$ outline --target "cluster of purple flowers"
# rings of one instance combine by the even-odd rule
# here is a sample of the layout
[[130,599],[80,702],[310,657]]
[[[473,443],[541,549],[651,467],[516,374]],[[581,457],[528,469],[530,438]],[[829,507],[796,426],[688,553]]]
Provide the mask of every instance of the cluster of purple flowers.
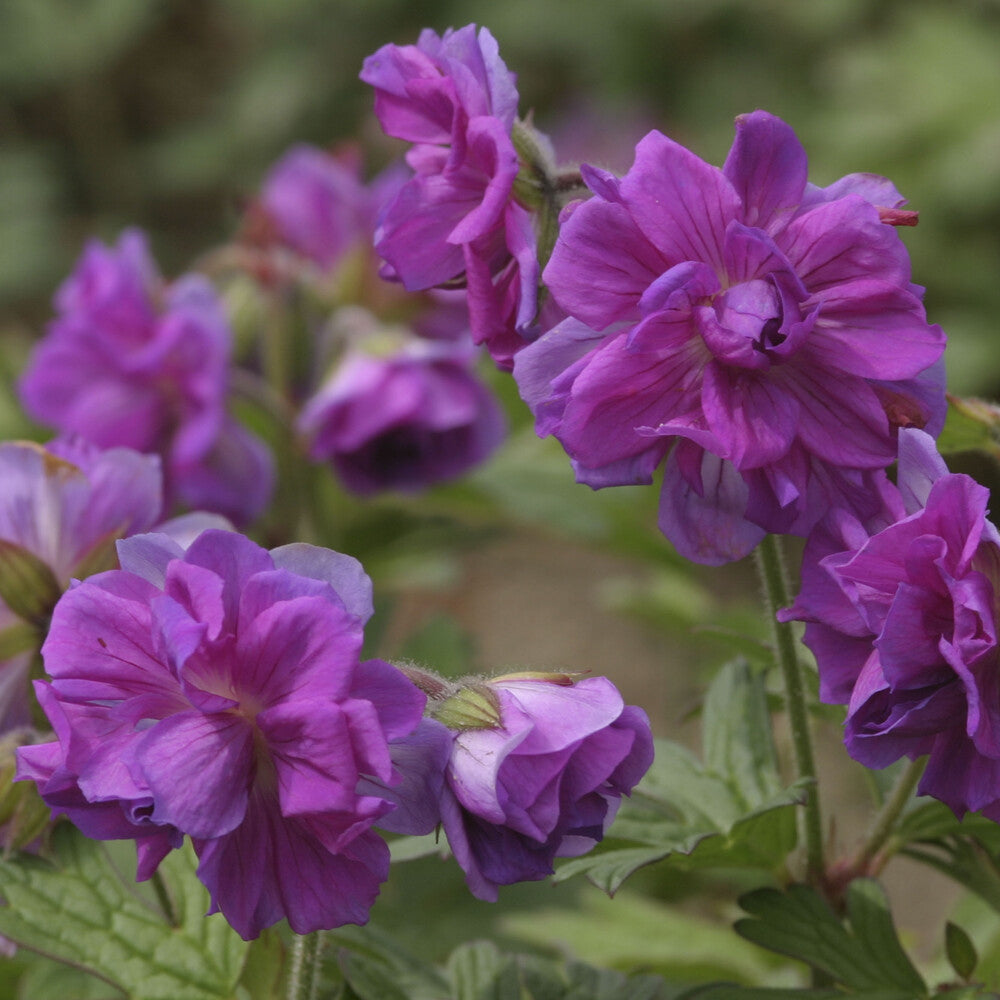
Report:
[[[494,354],[512,371],[541,435],[556,435],[572,461],[577,480],[594,488],[650,482],[662,468],[659,528],[683,556],[714,566],[744,557],[770,532],[808,538],[801,596],[783,616],[807,621],[806,640],[817,657],[823,699],[848,704],[846,746],[864,764],[879,768],[902,756],[930,758],[920,787],[960,812],[979,809],[1000,820],[1000,730],[996,596],[1000,581],[1000,536],[986,518],[986,491],[967,477],[948,474],[932,443],[944,424],[944,333],[927,319],[897,227],[917,222],[891,181],[871,174],[851,174],[824,188],[809,183],[805,152],[789,125],[763,110],[738,117],[735,141],[722,168],[712,166],[660,132],[650,132],[636,147],[633,166],[621,177],[584,164],[585,198],[562,205],[557,239],[541,278],[555,305],[529,332],[519,316],[521,340]],[[539,234],[541,206],[531,200],[532,155],[518,139],[513,84],[488,33],[469,26],[441,37],[426,31],[415,46],[386,46],[367,62],[361,77],[376,87],[376,113],[388,133],[417,143],[409,157],[416,174],[384,214],[376,248],[407,287],[420,288],[464,278],[474,311],[479,268],[501,284],[476,243],[489,236],[503,261],[520,259],[511,212],[533,212]],[[886,474],[899,455],[898,482]]]
[[[728,159],[717,169],[656,130],[640,141],[622,178],[595,167],[560,174],[547,140],[517,118],[518,93],[490,32],[471,25],[376,51],[362,69],[384,131],[410,143],[407,178],[393,170],[365,184],[357,157],[297,146],[273,168],[249,214],[245,245],[293,260],[291,272],[334,295],[326,380],[297,389],[295,430],[314,462],[328,462],[352,492],[416,491],[482,462],[504,436],[503,412],[474,372],[474,340],[515,377],[540,434],[558,437],[580,481],[594,488],[662,480],[659,527],[683,556],[716,565],[745,556],[769,532],[808,537],[799,598],[781,617],[804,621],[825,701],[847,704],[846,746],[866,766],[928,756],[920,791],[1000,820],[1000,687],[997,644],[1000,535],[986,517],[987,491],[966,476],[949,474],[933,445],[945,415],[942,330],[928,321],[896,226],[916,220],[889,180],[853,173],[822,189],[808,182],[806,153],[788,124],[760,110],[739,118]],[[475,896],[495,900],[499,886],[550,875],[556,858],[580,854],[596,844],[653,759],[648,719],[605,679],[518,675],[452,685],[424,672],[361,657],[364,628],[373,611],[370,581],[354,558],[297,542],[267,551],[240,534],[192,520],[151,532],[166,498],[248,522],[266,507],[273,479],[267,450],[226,412],[232,335],[219,297],[203,276],[163,283],[138,232],[127,232],[113,249],[93,242],[56,298],[57,315],[20,385],[30,415],[82,440],[0,446],[0,632],[24,622],[37,631],[48,678],[34,687],[56,739],[19,749],[20,777],[35,781],[46,803],[95,839],[134,838],[143,879],[188,835],[213,904],[245,939],[285,917],[297,933],[364,921],[388,870],[388,848],[377,830],[424,834],[440,824]],[[368,284],[370,236],[387,276],[411,291],[438,290],[403,324],[377,292],[344,293],[349,276]],[[27,653],[8,663],[0,676],[0,730],[28,722]],[[472,339],[448,297],[463,288]],[[35,590],[24,600],[11,582],[30,570]]]
[[21,399],[30,416],[66,434],[76,434],[103,448],[124,447],[162,456],[167,496],[193,508],[216,511],[242,524],[260,514],[271,497],[273,477],[270,455],[263,443],[226,412],[232,334],[220,299],[207,279],[190,274],[167,286],[159,277],[142,234],[130,229],[113,249],[93,240],[55,298],[58,315],[34,351],[20,385]]
[[329,463],[345,488],[362,495],[389,490],[415,492],[459,475],[483,461],[503,440],[506,425],[497,401],[475,372],[476,354],[470,339],[463,305],[446,296],[426,300],[406,325],[380,320],[379,313],[397,313],[399,302],[385,302],[387,285],[375,276],[370,246],[378,210],[398,193],[406,178],[392,167],[365,185],[357,156],[339,155],[300,145],[284,156],[268,175],[251,215],[264,221],[264,239],[311,262],[326,281],[346,270],[361,287],[353,296],[358,305],[339,305],[327,330],[335,341],[334,360],[322,382],[302,404],[297,425],[312,460]]
[[371,584],[356,559],[297,542],[268,552],[235,532],[206,530],[185,547],[165,533],[135,535],[118,545],[121,568],[93,576],[67,592],[57,604],[42,652],[50,681],[36,683],[37,696],[56,733],[56,741],[19,749],[20,777],[35,780],[45,801],[94,839],[135,839],[139,854],[138,878],[148,878],[169,851],[191,837],[213,905],[245,939],[286,916],[297,933],[365,921],[380,884],[388,875],[389,849],[372,827],[383,820],[392,829],[426,833],[440,820],[476,894],[495,899],[496,885],[545,876],[557,854],[575,853],[600,840],[622,794],[628,794],[652,760],[648,723],[640,709],[626,707],[611,683],[595,678],[567,688],[540,679],[494,684],[495,716],[458,733],[422,716],[427,698],[404,674],[381,660],[360,660],[364,626],[372,612]]

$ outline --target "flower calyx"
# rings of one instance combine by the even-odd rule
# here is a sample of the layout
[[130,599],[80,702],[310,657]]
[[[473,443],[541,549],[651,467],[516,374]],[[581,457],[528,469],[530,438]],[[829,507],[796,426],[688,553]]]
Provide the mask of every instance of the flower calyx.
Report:
[[463,732],[477,730],[500,729],[503,725],[500,701],[496,691],[485,682],[473,681],[458,688],[448,697],[432,708],[430,713],[432,717],[452,731]]

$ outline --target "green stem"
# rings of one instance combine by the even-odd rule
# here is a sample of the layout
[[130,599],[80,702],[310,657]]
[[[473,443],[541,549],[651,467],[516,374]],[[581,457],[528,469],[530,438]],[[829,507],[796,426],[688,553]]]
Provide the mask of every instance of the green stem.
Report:
[[150,882],[168,923],[171,927],[179,927],[179,922],[174,907],[162,875],[159,871],[154,871],[150,879]]
[[318,931],[305,935],[296,935],[292,944],[288,977],[288,986],[285,1000],[318,1000],[321,977],[321,961],[324,944],[324,931]]
[[816,778],[816,770],[808,712],[801,668],[796,653],[795,640],[790,624],[779,622],[776,617],[777,610],[789,604],[788,588],[779,537],[768,534],[755,551],[756,563],[773,632],[776,660],[783,675],[797,777],[812,780],[807,791],[803,819],[808,881],[821,886],[824,874],[822,823]]
[[920,758],[909,763],[872,823],[864,843],[853,859],[851,869],[861,874],[868,872],[870,864],[892,837],[896,824],[903,810],[910,800],[927,764],[927,758]]

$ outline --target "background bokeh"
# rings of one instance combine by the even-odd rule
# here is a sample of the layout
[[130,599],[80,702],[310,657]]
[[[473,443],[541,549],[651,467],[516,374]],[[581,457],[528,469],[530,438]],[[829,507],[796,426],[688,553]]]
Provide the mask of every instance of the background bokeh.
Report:
[[[992,336],[1000,295],[1000,2],[985,0],[495,0],[69,0],[3,0],[0,7],[0,311],[7,323],[37,324],[44,317],[46,299],[90,232],[110,237],[128,222],[146,226],[168,272],[231,230],[239,206],[272,161],[293,141],[331,142],[363,135],[371,139],[370,96],[356,78],[363,56],[386,41],[411,42],[424,24],[440,30],[474,21],[491,26],[509,66],[518,72],[523,111],[534,106],[538,123],[556,134],[560,152],[628,166],[632,140],[656,125],[717,163],[726,154],[734,115],[761,106],[792,122],[809,150],[815,179],[825,183],[848,171],[866,170],[890,175],[922,215],[919,229],[907,235],[917,280],[928,286],[928,312],[950,332],[952,383],[958,390],[989,389]],[[575,139],[564,117],[569,111],[578,119]]]
[[[489,25],[519,83],[522,116],[531,108],[563,160],[583,158],[624,171],[636,139],[655,126],[719,164],[731,141],[733,116],[760,107],[791,122],[810,154],[811,179],[823,185],[858,169],[888,175],[921,213],[920,226],[903,234],[931,317],[949,333],[949,382],[953,391],[1000,397],[996,325],[1000,310],[1000,2],[994,0],[381,0],[0,0],[0,436],[30,433],[9,388],[50,314],[49,299],[91,234],[111,241],[126,224],[145,227],[165,274],[176,275],[207,248],[229,237],[269,165],[293,142],[361,142],[374,169],[400,151],[380,136],[370,115],[371,93],[356,79],[363,57],[387,41],[412,42],[422,26]],[[733,646],[752,658],[766,634],[755,613],[749,572],[693,571],[677,562],[654,530],[654,491],[625,489],[594,494],[575,485],[559,446],[535,439],[509,378],[495,378],[515,425],[510,444],[466,485],[435,492],[421,514],[390,502],[364,510],[333,496],[351,527],[350,546],[392,594],[371,644],[383,655],[406,655],[455,672],[512,665],[605,670],[650,711],[659,730],[689,738],[699,689]],[[725,960],[732,979],[767,979],[768,961],[712,920],[731,916],[733,889],[644,875],[629,906],[610,911],[606,900],[573,885],[560,887],[557,901],[543,885],[510,890],[499,909],[470,903],[455,872],[417,862],[393,875],[378,917],[417,948],[427,944],[428,930],[407,921],[415,906],[439,911],[430,947],[442,950],[473,932],[571,941],[594,961],[695,976]],[[850,830],[857,778],[838,749],[835,721],[828,726],[827,780],[846,786],[837,823]],[[681,917],[661,904],[690,895],[701,891],[700,912]],[[926,883],[914,881],[910,901],[927,901]],[[910,927],[927,925],[909,912]]]

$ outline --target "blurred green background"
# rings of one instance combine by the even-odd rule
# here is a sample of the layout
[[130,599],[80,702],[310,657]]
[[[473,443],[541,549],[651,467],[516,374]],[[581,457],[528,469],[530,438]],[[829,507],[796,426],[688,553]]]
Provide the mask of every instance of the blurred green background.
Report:
[[[271,162],[294,140],[328,143],[361,134],[374,141],[369,92],[356,78],[363,57],[385,41],[410,42],[424,24],[440,30],[472,21],[489,25],[509,66],[518,73],[522,113],[534,106],[540,127],[555,132],[559,150],[627,167],[632,142],[649,127],[660,127],[716,163],[726,154],[735,114],[762,106],[792,122],[810,152],[813,178],[822,184],[855,169],[888,174],[922,214],[919,229],[906,233],[917,281],[928,286],[927,311],[950,332],[952,385],[959,391],[991,391],[1000,376],[991,361],[994,320],[1000,309],[1000,4],[995,0],[563,0],[172,0],[1,0],[0,5],[0,313],[5,327],[35,328],[46,318],[48,298],[91,232],[110,239],[127,223],[149,228],[158,257],[170,274],[232,229],[240,206]],[[558,122],[569,111],[589,115],[575,136]]]

